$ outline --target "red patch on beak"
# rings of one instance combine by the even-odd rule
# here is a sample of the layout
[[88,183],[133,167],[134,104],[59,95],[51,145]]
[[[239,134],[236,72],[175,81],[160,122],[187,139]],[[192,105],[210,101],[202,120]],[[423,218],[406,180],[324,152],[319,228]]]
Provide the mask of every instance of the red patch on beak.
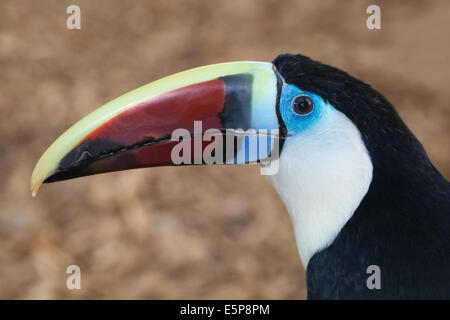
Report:
[[132,145],[148,137],[159,139],[173,132],[175,129],[182,128],[192,131],[195,120],[201,120],[204,131],[211,128],[221,128],[221,122],[219,115],[223,110],[225,101],[226,91],[224,82],[220,79],[217,79],[188,86],[157,96],[128,109],[124,111],[95,130],[79,143],[88,140],[93,140],[107,139],[122,145]]
[[[250,121],[252,77],[246,74],[240,74],[220,78],[183,87],[151,98],[122,112],[99,127],[88,135],[60,161],[58,171],[44,181],[47,182],[59,181],[98,173],[145,167],[165,165],[173,165],[171,157],[171,151],[178,141],[171,141],[171,135],[177,129],[184,129],[191,134],[195,134],[194,121],[201,121],[201,130],[200,134],[209,129],[242,128],[248,128]],[[202,150],[213,141],[202,141],[202,137],[191,137],[191,144],[197,141]],[[194,153],[188,158],[202,157]],[[193,163],[201,163],[201,158]]]

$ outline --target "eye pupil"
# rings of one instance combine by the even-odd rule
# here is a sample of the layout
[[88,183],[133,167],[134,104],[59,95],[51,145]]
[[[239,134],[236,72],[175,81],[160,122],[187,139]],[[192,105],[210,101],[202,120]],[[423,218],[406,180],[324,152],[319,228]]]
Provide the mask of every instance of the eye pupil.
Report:
[[314,104],[312,100],[312,99],[307,96],[298,96],[300,97],[296,97],[293,103],[293,108],[296,113],[300,115],[306,115],[312,112],[314,108]]

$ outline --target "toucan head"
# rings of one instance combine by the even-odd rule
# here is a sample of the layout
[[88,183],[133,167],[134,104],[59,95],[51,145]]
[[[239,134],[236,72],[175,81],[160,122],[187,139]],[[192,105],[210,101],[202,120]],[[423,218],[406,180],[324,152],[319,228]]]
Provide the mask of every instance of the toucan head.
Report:
[[[314,252],[328,245],[351,216],[368,190],[372,179],[374,154],[383,152],[382,141],[387,136],[404,134],[407,130],[391,106],[381,95],[364,83],[335,68],[312,60],[303,55],[286,55],[278,56],[273,62],[231,62],[200,67],[172,75],[140,87],[109,102],[85,117],[61,135],[41,156],[32,174],[31,189],[34,196],[42,184],[100,173],[137,168],[180,164],[172,159],[181,139],[176,130],[190,134],[191,154],[182,154],[186,164],[208,163],[201,157],[217,137],[235,135],[239,128],[246,132],[254,128],[250,137],[260,136],[263,131],[270,140],[264,147],[249,148],[244,144],[233,145],[232,152],[224,152],[219,158],[226,164],[246,163],[259,161],[279,153],[279,169],[268,178],[275,186],[293,219],[301,257],[305,265]],[[201,124],[201,138],[195,133],[196,120]],[[199,154],[193,151],[200,147]]]

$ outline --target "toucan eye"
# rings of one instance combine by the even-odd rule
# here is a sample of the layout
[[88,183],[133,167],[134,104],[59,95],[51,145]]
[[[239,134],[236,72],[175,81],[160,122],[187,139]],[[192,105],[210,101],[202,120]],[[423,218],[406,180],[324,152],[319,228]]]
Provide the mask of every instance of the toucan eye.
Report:
[[314,104],[311,98],[305,95],[300,95],[302,96],[297,96],[293,101],[293,109],[297,114],[302,115],[306,115],[310,114],[313,110],[314,108]]

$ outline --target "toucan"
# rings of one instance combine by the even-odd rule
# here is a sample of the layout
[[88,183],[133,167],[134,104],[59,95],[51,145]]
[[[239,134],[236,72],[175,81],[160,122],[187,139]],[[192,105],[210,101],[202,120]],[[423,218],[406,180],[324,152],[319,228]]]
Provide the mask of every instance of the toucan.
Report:
[[[223,144],[215,150],[224,164],[263,162],[279,151],[272,161],[278,163],[277,171],[267,177],[279,194],[292,220],[299,254],[306,271],[308,299],[450,299],[450,184],[432,164],[422,145],[401,119],[391,103],[371,86],[336,68],[301,55],[282,54],[272,62],[233,62],[216,64],[192,69],[157,80],[116,98],[88,115],[62,134],[43,154],[34,169],[31,180],[31,191],[35,196],[41,184],[101,173],[135,168],[174,165],[173,152],[183,138],[174,138],[173,132],[179,128],[193,134],[195,122],[201,121],[203,134],[213,130],[212,137],[201,142],[201,150],[207,148],[216,138],[251,131],[246,137],[264,136],[271,141],[254,149],[247,148],[241,140],[230,149]],[[186,138],[189,143],[200,138],[194,134]],[[196,158],[182,151],[189,161]],[[189,164],[206,164],[205,159]]]

